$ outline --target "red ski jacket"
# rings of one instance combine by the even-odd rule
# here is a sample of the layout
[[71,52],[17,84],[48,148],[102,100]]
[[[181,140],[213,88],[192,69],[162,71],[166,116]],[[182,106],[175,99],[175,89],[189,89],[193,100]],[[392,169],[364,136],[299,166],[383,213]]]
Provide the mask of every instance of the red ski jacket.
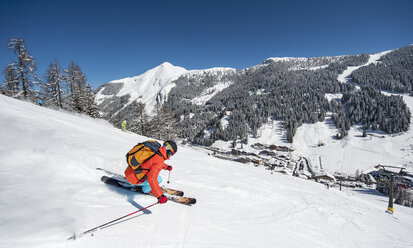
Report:
[[165,169],[169,166],[163,162],[168,159],[164,145],[158,151],[163,155],[156,154],[150,159],[143,163],[141,167],[143,169],[147,169],[146,175],[140,180],[137,179],[135,172],[129,165],[124,173],[126,178],[131,184],[138,185],[142,183],[147,180],[152,190],[152,192],[158,199],[163,193],[161,189],[157,180],[159,174],[162,169]]

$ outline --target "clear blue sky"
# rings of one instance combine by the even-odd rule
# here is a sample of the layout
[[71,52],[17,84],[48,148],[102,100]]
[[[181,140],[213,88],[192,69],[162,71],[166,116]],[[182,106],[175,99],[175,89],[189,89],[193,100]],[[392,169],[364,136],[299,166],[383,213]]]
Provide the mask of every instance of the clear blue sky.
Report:
[[[0,0],[0,69],[2,70],[15,58],[13,52],[7,49],[8,39],[20,37],[25,39],[28,50],[35,58],[38,66],[37,74],[43,78],[49,63],[56,58],[64,68],[72,60],[78,63],[94,88],[103,83],[116,79],[138,75],[166,61],[188,69],[204,69],[214,67],[230,67],[241,69],[258,64],[269,57],[312,57],[367,53],[374,53],[413,44],[413,0],[354,0],[263,1],[257,0],[239,1],[197,1],[193,0],[183,1],[134,1],[116,0],[112,1],[62,0],[45,1],[39,0]],[[5,80],[2,72],[0,82]]]

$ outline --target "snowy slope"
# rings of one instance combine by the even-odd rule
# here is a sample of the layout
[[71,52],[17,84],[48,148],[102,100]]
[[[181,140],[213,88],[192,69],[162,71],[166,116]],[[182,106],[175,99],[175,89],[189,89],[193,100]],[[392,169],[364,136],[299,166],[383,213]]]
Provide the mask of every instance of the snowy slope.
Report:
[[[257,131],[258,137],[254,137],[250,136],[248,140],[248,146],[243,145],[243,149],[247,151],[256,152],[251,146],[256,143],[260,143],[266,145],[279,145],[291,147],[295,150],[293,154],[306,157],[311,164],[314,170],[320,169],[319,162],[321,156],[322,165],[325,171],[332,173],[337,172],[347,174],[354,174],[357,170],[362,171],[366,171],[372,167],[381,164],[405,167],[407,171],[413,172],[413,120],[411,123],[410,128],[407,132],[399,134],[391,135],[381,131],[367,130],[367,137],[362,137],[362,126],[355,126],[350,129],[346,138],[342,140],[335,139],[338,132],[337,128],[331,119],[331,115],[328,115],[324,122],[318,122],[314,124],[304,124],[298,128],[292,144],[286,140],[286,132],[283,130],[281,121],[276,121],[272,124],[265,124]],[[231,150],[232,146],[232,142],[217,141],[211,146],[226,150]],[[407,95],[403,95],[404,100],[410,109],[413,110],[413,97]],[[339,94],[334,96],[330,95],[331,98],[341,98]],[[319,147],[318,143],[324,143],[324,146]],[[239,143],[237,149],[242,148]]]
[[177,154],[169,162],[173,167],[170,187],[184,190],[188,196],[195,196],[198,200],[197,204],[191,207],[170,203],[154,206],[147,211],[98,231],[92,236],[88,235],[74,241],[65,240],[75,232],[81,232],[132,212],[155,201],[153,197],[134,194],[105,185],[99,180],[102,174],[94,168],[100,167],[120,173],[125,169],[124,154],[136,143],[147,138],[119,131],[103,120],[96,120],[83,116],[54,111],[0,95],[0,247],[87,247],[91,248],[120,247],[413,247],[413,209],[396,205],[394,216],[386,214],[387,199],[371,190],[342,191],[309,181],[276,173],[272,175],[262,168],[214,158],[203,149],[181,146]]
[[226,88],[232,84],[234,82],[229,81],[227,82],[220,82],[213,86],[204,90],[201,94],[201,95],[191,100],[190,102],[197,105],[203,105],[216,95],[218,93]]
[[[249,137],[248,142],[248,146],[244,146],[245,150],[255,151],[249,146],[255,143],[259,143],[269,145],[273,144],[289,146],[295,149],[294,154],[306,157],[309,161],[315,170],[320,169],[319,162],[321,157],[322,165],[325,171],[332,173],[337,172],[348,174],[354,174],[356,170],[365,171],[376,165],[381,164],[406,167],[408,171],[413,172],[413,120],[409,131],[400,134],[390,135],[380,131],[367,130],[368,135],[365,138],[361,137],[363,131],[361,126],[355,126],[351,128],[346,138],[342,140],[334,139],[338,131],[329,114],[324,122],[320,122],[313,124],[304,124],[298,128],[292,145],[286,141],[286,132],[283,132],[280,121],[276,121],[272,124],[265,124],[258,131],[258,138]],[[338,76],[338,80],[343,83],[351,83],[351,73],[358,68],[379,62],[380,57],[392,51],[387,51],[370,55],[368,62],[362,66],[350,67]],[[279,61],[283,62],[300,61],[305,61],[305,58],[269,58],[268,61]],[[231,142],[216,141],[213,146],[228,150],[232,147]],[[413,97],[405,94],[403,98],[410,110],[413,110]],[[342,94],[326,94],[326,98],[330,100],[342,98]],[[319,142],[324,143],[325,146],[318,147]],[[389,95],[390,93],[383,92],[381,93]]]
[[184,76],[191,78],[202,78],[206,76],[204,75],[212,76],[216,77],[216,81],[214,85],[203,90],[197,97],[193,98],[190,102],[197,105],[203,105],[212,98],[218,93],[228,87],[235,82],[231,81],[222,79],[224,75],[228,74],[232,74],[236,73],[236,69],[230,68],[221,67],[212,68],[203,70],[192,70],[187,72]]
[[[329,117],[325,122],[316,123],[315,125],[305,124],[298,129],[295,138],[294,146],[302,155],[307,157],[314,165],[319,165],[319,156],[324,160],[323,165],[328,171],[352,174],[357,170],[364,171],[378,164],[381,164],[405,167],[408,171],[413,172],[413,162],[412,158],[413,152],[413,120],[408,131],[401,134],[390,135],[380,131],[367,130],[368,136],[362,138],[362,126],[356,126],[351,128],[346,138],[342,140],[338,140],[333,138],[337,133],[337,129]],[[361,67],[380,62],[378,60],[392,50],[375,54],[371,54],[369,60],[364,65],[358,66],[350,66],[338,76],[338,81],[345,83],[353,83],[351,79],[351,73]],[[413,98],[405,93],[402,97],[410,110],[413,110]],[[326,145],[322,147],[317,147],[318,140],[324,142]],[[331,95],[326,98],[341,97],[340,95],[333,96]],[[355,88],[359,89],[358,84]]]
[[[363,65],[359,66],[349,66],[344,72],[339,75],[338,80],[339,82],[344,83],[352,83],[351,76],[352,72],[360,68],[361,67],[367,66],[371,64],[374,64],[379,63],[379,59],[383,56],[390,52],[392,52],[392,50],[388,50],[390,51],[386,51],[375,54],[371,54],[367,63]],[[357,84],[356,86],[359,90],[359,86]]]
[[103,93],[106,88],[101,88],[97,93],[95,98],[98,104],[102,103],[105,99],[109,99],[115,96],[118,97],[124,96],[129,94],[130,96],[127,103],[122,106],[124,108],[133,102],[138,101],[146,104],[146,112],[152,116],[154,107],[156,103],[156,97],[159,95],[163,97],[166,97],[170,90],[175,86],[172,81],[176,79],[188,70],[181,67],[175,66],[167,62],[166,62],[138,76],[116,80],[110,82],[107,84],[123,84],[121,89],[116,93],[107,95]]

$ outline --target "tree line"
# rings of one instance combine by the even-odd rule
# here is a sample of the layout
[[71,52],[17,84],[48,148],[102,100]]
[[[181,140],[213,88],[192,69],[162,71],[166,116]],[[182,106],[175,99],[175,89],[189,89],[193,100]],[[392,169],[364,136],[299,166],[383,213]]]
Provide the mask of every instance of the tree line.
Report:
[[[334,122],[340,131],[338,137],[343,139],[352,125],[361,124],[366,129],[380,129],[388,133],[396,133],[405,131],[409,128],[410,120],[410,112],[401,97],[383,95],[375,84],[362,85],[361,89],[357,91],[354,85],[340,83],[336,78],[349,66],[356,66],[364,64],[368,61],[369,55],[344,56],[332,59],[314,60],[319,69],[315,70],[306,69],[292,70],[293,61],[266,61],[263,65],[235,72],[221,72],[225,75],[209,73],[196,77],[189,75],[184,75],[175,81],[177,86],[171,90],[168,96],[167,106],[175,113],[175,117],[180,120],[181,137],[201,145],[210,145],[217,140],[235,141],[247,143],[249,135],[258,136],[257,131],[263,124],[272,122],[276,120],[281,121],[283,129],[289,142],[292,142],[298,127],[305,123],[313,123],[324,120],[328,112],[332,113]],[[232,82],[231,85],[214,96],[204,105],[193,104],[191,100],[212,85],[224,81]],[[411,66],[412,52],[410,48],[403,53],[411,54],[399,56],[399,51],[389,53],[385,59],[391,60],[394,65],[403,64],[405,69]],[[339,93],[344,96],[339,100],[328,101],[325,96],[328,93],[335,94]],[[313,62],[311,58],[303,62],[307,66],[311,66]],[[222,126],[223,117],[228,120],[227,125]],[[408,83],[412,83],[412,79],[408,79]]]
[[37,68],[34,57],[30,55],[23,39],[17,38],[9,39],[8,45],[8,49],[13,51],[17,59],[7,66],[4,70],[5,79],[0,88],[2,94],[17,98],[23,98],[51,108],[59,108],[86,114],[95,118],[100,117],[99,110],[94,99],[94,93],[90,85],[86,83],[87,79],[85,75],[78,64],[72,61],[69,65],[67,69],[62,68],[57,60],[50,62],[44,80],[41,80],[36,73]]
[[361,123],[364,130],[370,129],[375,130],[379,129],[388,133],[396,133],[406,131],[408,130],[410,124],[411,112],[404,102],[402,96],[386,96],[381,94],[379,90],[371,86],[362,86],[360,91],[344,94],[341,101],[333,101],[331,104],[334,113],[332,117],[333,120],[336,125],[341,131],[339,138],[343,138],[350,127],[356,124]]
[[401,93],[413,93],[413,45],[404,47],[391,52],[381,57],[379,63],[366,66],[354,71],[352,74],[353,81],[361,86],[371,86],[377,89]]

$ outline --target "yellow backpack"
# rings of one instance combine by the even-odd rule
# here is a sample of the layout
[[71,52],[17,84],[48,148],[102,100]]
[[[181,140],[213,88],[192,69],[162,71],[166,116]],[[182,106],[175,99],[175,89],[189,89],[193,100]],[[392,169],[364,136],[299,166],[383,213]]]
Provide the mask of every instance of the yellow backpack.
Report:
[[141,168],[141,165],[148,160],[158,153],[159,154],[160,154],[158,150],[162,147],[161,146],[158,142],[152,140],[148,140],[148,141],[141,143],[138,144],[131,149],[126,155],[126,159],[129,166],[134,170],[138,180],[139,180],[145,176],[148,170],[149,169],[145,169]]

